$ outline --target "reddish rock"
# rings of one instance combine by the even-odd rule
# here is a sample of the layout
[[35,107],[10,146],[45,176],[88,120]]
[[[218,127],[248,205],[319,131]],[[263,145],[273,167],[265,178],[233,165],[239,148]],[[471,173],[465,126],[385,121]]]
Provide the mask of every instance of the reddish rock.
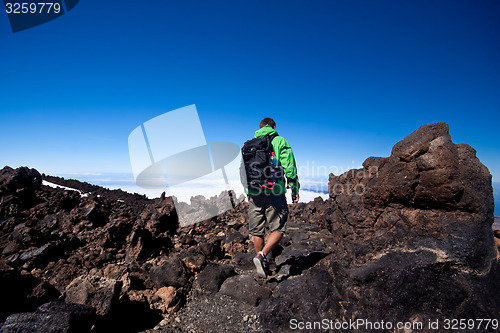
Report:
[[161,302],[154,307],[159,310],[163,313],[169,312],[169,311],[176,302],[177,300],[177,293],[175,288],[170,286],[171,287],[163,287],[156,291],[155,294],[157,296],[161,299]]

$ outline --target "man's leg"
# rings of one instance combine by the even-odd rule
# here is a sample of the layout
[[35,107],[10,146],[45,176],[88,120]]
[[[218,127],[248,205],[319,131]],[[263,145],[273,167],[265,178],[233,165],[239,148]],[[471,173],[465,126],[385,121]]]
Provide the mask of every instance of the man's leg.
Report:
[[262,206],[263,199],[259,196],[249,198],[248,220],[249,226],[249,232],[253,237],[253,241],[255,250],[257,255],[264,247],[264,230],[266,218],[265,213],[265,207]]
[[268,197],[269,203],[269,207],[265,210],[266,218],[269,223],[271,233],[265,243],[262,251],[264,255],[268,255],[280,242],[286,229],[286,223],[288,216],[288,209],[285,196],[283,195],[273,195]]
[[263,250],[264,246],[264,237],[262,236],[253,236],[253,240],[254,246],[256,253],[258,253]]
[[[275,248],[282,238],[287,218],[288,212],[285,196],[265,195],[251,198],[249,208],[249,218],[250,232],[253,236],[254,247],[257,255],[253,260],[257,270],[258,275],[264,278],[267,276],[268,262],[266,256]],[[263,230],[265,221],[269,222],[271,233],[265,243],[264,239],[264,235],[259,236]]]
[[[261,250],[265,256],[273,250],[278,244],[282,238],[283,237],[282,233],[278,232],[272,232],[269,236],[265,245]],[[255,244],[255,236],[254,238],[254,246]],[[257,251],[257,246],[256,249]]]
[[257,255],[253,260],[256,267],[257,273],[260,277],[265,278],[267,277],[268,264],[268,260],[266,257],[269,252],[271,252],[274,247],[278,244],[282,237],[283,237],[281,233],[277,232],[272,232],[269,236],[266,242],[264,244],[264,238],[261,236],[254,236],[253,239],[254,245]]

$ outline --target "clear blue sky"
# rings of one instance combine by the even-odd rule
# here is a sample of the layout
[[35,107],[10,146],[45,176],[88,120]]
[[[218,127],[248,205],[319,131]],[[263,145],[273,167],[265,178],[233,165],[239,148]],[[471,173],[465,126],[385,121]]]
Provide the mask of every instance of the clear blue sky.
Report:
[[368,156],[388,156],[394,144],[423,124],[444,121],[450,124],[452,139],[457,143],[468,143],[478,151],[478,156],[493,174],[495,181],[500,182],[500,141],[498,133],[500,104],[500,1],[496,0],[332,0],[128,1],[82,0],[72,11],[46,24],[18,33],[11,33],[6,13],[0,12],[0,138],[0,164],[15,167],[26,165],[50,174],[108,172],[131,173],[126,137],[141,123],[165,112],[195,103],[208,141],[228,141],[241,143],[253,135],[261,118],[267,116],[275,117],[278,132],[291,143],[299,164],[313,163],[343,170],[359,166]]

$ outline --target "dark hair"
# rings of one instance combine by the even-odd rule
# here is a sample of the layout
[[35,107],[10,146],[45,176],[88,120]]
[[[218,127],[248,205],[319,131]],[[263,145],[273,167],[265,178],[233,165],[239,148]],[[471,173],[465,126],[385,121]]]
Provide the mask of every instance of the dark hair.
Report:
[[274,120],[271,118],[267,117],[267,118],[262,119],[260,123],[260,128],[261,128],[267,125],[272,126],[270,127],[275,128],[276,124]]

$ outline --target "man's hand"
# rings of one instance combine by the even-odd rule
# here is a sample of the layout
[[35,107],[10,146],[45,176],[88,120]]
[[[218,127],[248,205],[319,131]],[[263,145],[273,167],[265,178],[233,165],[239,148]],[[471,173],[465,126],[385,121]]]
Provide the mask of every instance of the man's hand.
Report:
[[299,201],[299,194],[292,194],[292,203],[298,203]]

